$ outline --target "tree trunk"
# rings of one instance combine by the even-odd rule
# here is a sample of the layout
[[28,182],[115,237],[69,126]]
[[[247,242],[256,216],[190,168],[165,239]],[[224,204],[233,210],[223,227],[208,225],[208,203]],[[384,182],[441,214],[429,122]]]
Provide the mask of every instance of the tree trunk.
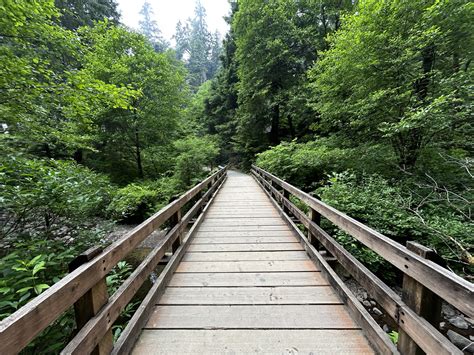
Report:
[[137,127],[135,130],[135,139],[136,155],[136,159],[138,174],[139,178],[143,179],[144,178],[144,174],[143,169],[141,155],[141,150],[139,137],[139,133]]
[[275,104],[273,107],[272,112],[270,137],[270,143],[273,145],[277,145],[280,143],[279,130],[280,110],[279,104]]

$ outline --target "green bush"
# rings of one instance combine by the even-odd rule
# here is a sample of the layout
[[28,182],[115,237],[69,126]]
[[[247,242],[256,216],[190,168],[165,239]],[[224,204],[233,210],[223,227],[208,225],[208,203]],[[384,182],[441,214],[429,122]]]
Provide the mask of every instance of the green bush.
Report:
[[145,184],[140,184],[132,183],[118,190],[107,209],[110,217],[117,221],[128,223],[138,223],[143,221],[147,217],[153,213],[154,207],[158,200],[158,193]]
[[1,223],[1,236],[4,243],[3,248],[8,247],[8,243],[19,238],[31,237],[66,238],[70,240],[76,238],[82,226],[89,225],[92,217],[101,216],[111,197],[111,187],[107,178],[73,162],[69,161],[31,159],[22,156],[9,154],[2,157],[0,163],[0,187],[2,191],[1,199],[4,217]]
[[[359,178],[354,174],[346,172],[334,175],[330,179],[330,184],[318,189],[317,192],[326,203],[404,245],[407,240],[420,240],[423,234],[419,221],[408,209],[407,203],[403,196],[400,188],[393,186],[383,178],[377,175],[366,175]],[[329,231],[351,254],[355,256],[374,272],[380,274],[385,279],[392,279],[394,269],[373,251],[363,246],[352,237],[332,225],[327,224],[323,227]]]
[[256,165],[274,174],[284,180],[301,188],[308,190],[322,185],[327,175],[334,172],[339,171],[345,167],[341,163],[343,158],[344,150],[337,148],[331,148],[320,142],[297,143],[295,140],[291,142],[284,142],[268,150],[257,155]]
[[181,189],[187,189],[204,178],[208,173],[205,168],[208,167],[211,171],[213,163],[219,154],[219,150],[216,142],[211,137],[198,137],[192,136],[176,142],[175,145],[179,154],[176,159],[175,171],[174,176],[177,180]]

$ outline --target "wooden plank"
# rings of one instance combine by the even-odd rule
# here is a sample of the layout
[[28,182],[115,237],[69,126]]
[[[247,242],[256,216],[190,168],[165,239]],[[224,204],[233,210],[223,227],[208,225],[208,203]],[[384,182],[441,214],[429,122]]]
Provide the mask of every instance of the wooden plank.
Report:
[[[143,327],[146,323],[153,306],[157,301],[164,291],[185,252],[190,241],[202,222],[215,194],[211,196],[203,210],[185,237],[182,243],[173,255],[157,279],[128,323],[115,344],[111,354],[115,355],[120,354],[129,354]],[[227,176],[223,175],[216,183],[216,194]],[[212,187],[205,195],[211,193]],[[203,196],[204,201],[207,196]]]
[[183,258],[183,262],[222,262],[247,261],[279,261],[308,260],[308,257],[305,251],[256,251],[252,252],[188,252]]
[[269,226],[286,226],[286,224],[282,221],[281,217],[275,218],[271,217],[269,218],[237,218],[215,219],[206,219],[202,224],[200,229],[204,229],[208,228],[217,227],[232,229],[227,227],[232,227],[236,226],[240,228],[244,226],[256,226],[260,227]]
[[[397,354],[398,352],[395,346],[390,340],[387,335],[376,322],[334,271],[315,248],[311,245],[306,237],[298,228],[288,215],[282,214],[283,218],[296,233],[307,250],[308,254],[318,267],[323,275],[334,288],[343,302],[347,305],[347,309],[351,316],[363,329],[371,345],[380,353],[392,353]],[[277,198],[281,201],[289,201],[283,197],[283,195],[273,187],[269,186]],[[275,207],[282,212],[282,210],[275,200],[273,200]],[[287,206],[289,208],[294,207],[290,202]],[[271,193],[266,191],[269,195]],[[314,222],[312,225],[316,225]]]
[[[427,353],[448,354],[460,354],[461,352],[424,319],[419,317],[403,303],[398,295],[387,286],[364,266],[336,242],[314,222],[310,221],[307,216],[288,201],[283,201],[290,209],[293,214],[309,229],[330,252],[335,255],[344,268],[350,272],[354,277],[365,289],[370,290],[372,297],[395,319],[399,321],[399,326],[407,331],[410,335]],[[307,252],[316,257],[316,253],[310,245],[305,237],[300,234],[299,235],[307,246]],[[350,302],[355,306],[357,302]]]
[[[188,211],[180,223],[173,227],[168,233],[165,240],[161,244],[157,245],[111,297],[109,301],[92,320],[87,323],[69,343],[63,351],[66,354],[78,354],[91,351],[106,330],[110,328],[115,320],[119,317],[121,312],[131,300],[137,291],[150,274],[155,268],[167,249],[178,239],[192,217],[199,211],[202,206],[212,194],[215,189],[226,176],[222,176],[212,188],[208,190],[200,200],[194,204],[192,208]],[[176,250],[180,250],[178,245]]]
[[292,243],[271,243],[265,244],[261,243],[251,244],[218,244],[214,242],[213,244],[191,244],[187,251],[192,252],[238,252],[249,251],[253,252],[258,251],[293,251],[304,250],[300,244],[296,242]]
[[259,230],[241,231],[234,230],[228,231],[205,231],[199,230],[194,238],[195,239],[201,238],[203,237],[208,238],[213,237],[224,238],[255,237],[259,238],[274,237],[293,237],[294,235],[292,231],[283,229],[284,230]]
[[265,226],[257,225],[248,225],[240,226],[242,225],[228,226],[218,226],[220,225],[212,226],[207,225],[200,228],[199,232],[228,232],[231,228],[232,232],[249,231],[286,231],[290,232],[290,229],[285,225],[263,225]]
[[303,271],[319,271],[310,260],[301,260],[296,261],[237,261],[225,263],[219,262],[181,262],[177,269],[176,273],[184,272],[193,273],[238,272],[280,272]]
[[343,305],[264,305],[257,306],[239,305],[215,305],[213,306],[156,306],[145,327],[147,329],[194,329],[198,328],[243,329],[360,329],[349,316]]
[[253,165],[255,170],[261,173],[301,200],[344,231],[348,233],[381,256],[407,275],[413,278],[470,317],[474,318],[474,284],[447,270],[442,267],[411,252],[404,246],[356,220],[289,184],[269,173]]
[[203,236],[198,238],[194,238],[190,245],[213,244],[217,246],[218,248],[220,244],[246,244],[250,245],[255,244],[262,245],[266,245],[274,243],[278,244],[282,244],[295,243],[296,239],[292,236],[274,237],[207,237]]
[[[132,354],[136,355],[165,354],[206,354],[210,353],[219,354],[310,354],[327,355],[342,354],[365,355],[374,354],[360,330],[144,330]],[[208,348],[212,343],[212,350]]]
[[163,224],[169,217],[188,202],[211,182],[225,173],[226,169],[222,169],[185,193],[179,198],[165,207],[105,249],[103,253],[91,261],[76,269],[16,312],[0,322],[0,342],[4,353],[17,353],[29,343],[37,335],[55,320],[100,280],[106,276],[115,265],[157,228]]
[[161,305],[218,305],[222,304],[227,305],[237,304],[244,305],[269,304],[342,304],[330,286],[315,286],[313,287],[218,287],[214,288],[210,287],[176,288],[172,287],[168,287],[158,303]]
[[170,281],[169,286],[178,287],[225,287],[229,286],[236,287],[245,287],[249,286],[260,287],[289,286],[324,286],[329,284],[322,276],[320,272],[281,272],[259,273],[252,273],[176,273]]

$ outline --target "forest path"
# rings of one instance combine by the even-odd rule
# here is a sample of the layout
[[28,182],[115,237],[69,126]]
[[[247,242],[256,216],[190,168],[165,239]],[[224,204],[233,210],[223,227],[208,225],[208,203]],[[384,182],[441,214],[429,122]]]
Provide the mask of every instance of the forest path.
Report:
[[156,304],[134,348],[133,354],[250,353],[283,353],[287,354],[306,353],[330,354],[341,353],[362,354],[373,353],[359,326],[351,318],[345,306],[300,244],[295,234],[281,217],[271,201],[252,177],[235,171],[229,171],[227,180],[213,201],[165,291]]

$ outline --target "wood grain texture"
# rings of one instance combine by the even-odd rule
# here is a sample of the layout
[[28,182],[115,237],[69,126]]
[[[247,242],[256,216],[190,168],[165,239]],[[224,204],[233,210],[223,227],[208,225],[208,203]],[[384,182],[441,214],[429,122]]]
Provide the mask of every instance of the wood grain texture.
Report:
[[187,262],[216,261],[226,262],[241,261],[283,261],[304,260],[308,259],[306,252],[302,251],[257,251],[251,252],[247,251],[243,252],[240,251],[234,252],[187,252],[182,261]]
[[236,272],[283,272],[281,271],[289,272],[293,271],[297,272],[306,271],[319,271],[313,263],[309,260],[303,260],[299,261],[235,261],[223,263],[221,262],[181,262],[176,271],[178,273],[184,272],[191,273],[203,273]]
[[267,251],[293,251],[304,250],[302,246],[298,242],[275,243],[247,243],[249,244],[241,243],[233,244],[227,243],[221,244],[214,239],[214,243],[202,244],[193,244],[188,248],[188,252],[230,252]]
[[145,327],[147,329],[274,329],[359,329],[342,305],[261,305],[257,306],[239,305],[215,305],[211,306],[156,306]]
[[194,238],[195,240],[202,237],[220,237],[218,238],[231,237],[239,238],[242,237],[257,237],[261,238],[266,237],[292,237],[294,236],[293,232],[289,230],[284,229],[282,230],[264,230],[242,231],[235,230],[215,231],[199,231]]
[[198,274],[194,273],[178,273],[174,275],[169,284],[170,286],[181,287],[203,286],[204,287],[219,287],[223,286],[244,287],[251,286],[258,287],[281,286],[313,286],[328,285],[328,282],[322,277],[320,272],[274,272],[270,273],[202,273]]
[[247,305],[270,304],[342,304],[330,286],[313,286],[311,287],[213,287],[192,287],[188,288],[168,287],[158,303],[161,305],[231,305],[236,304]]
[[134,355],[145,354],[231,354],[312,354],[325,355],[344,354],[363,355],[374,354],[360,330],[144,330],[133,352]]

